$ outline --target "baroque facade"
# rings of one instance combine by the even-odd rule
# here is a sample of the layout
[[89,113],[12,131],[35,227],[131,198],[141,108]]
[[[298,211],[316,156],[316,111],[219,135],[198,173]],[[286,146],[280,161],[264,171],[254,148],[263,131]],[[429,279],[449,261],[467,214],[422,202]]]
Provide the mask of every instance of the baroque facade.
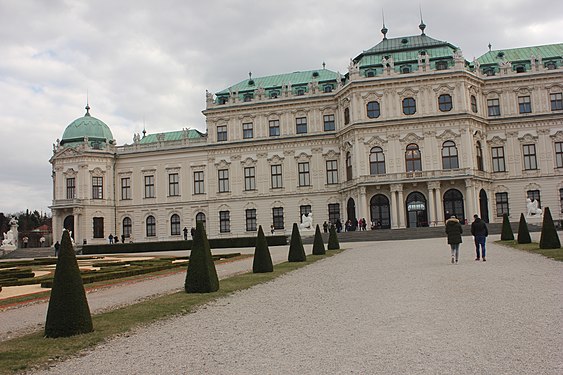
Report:
[[132,144],[116,145],[108,126],[88,113],[70,124],[53,149],[53,227],[55,234],[64,227],[73,231],[75,242],[103,243],[110,234],[127,237],[137,241],[182,239],[184,228],[195,227],[196,220],[204,220],[209,237],[254,235],[259,225],[287,234],[303,214],[311,214],[315,224],[364,218],[379,228],[398,228],[442,225],[447,214],[468,220],[476,213],[489,222],[500,222],[505,212],[513,222],[526,210],[526,198],[534,199],[540,207],[550,206],[555,220],[563,216],[563,44],[489,51],[474,61],[466,61],[459,47],[427,36],[422,23],[419,35],[387,39],[387,28],[382,30],[384,40],[352,59],[345,76],[325,68],[265,77],[250,77],[216,94],[207,93],[206,133],[191,129],[154,134],[134,135]]

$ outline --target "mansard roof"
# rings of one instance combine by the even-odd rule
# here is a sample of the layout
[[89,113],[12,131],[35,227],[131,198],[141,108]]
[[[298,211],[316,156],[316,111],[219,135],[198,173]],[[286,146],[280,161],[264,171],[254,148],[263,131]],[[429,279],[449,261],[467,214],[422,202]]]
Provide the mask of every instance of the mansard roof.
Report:
[[207,136],[203,133],[202,133],[195,129],[186,129],[178,131],[165,132],[153,134],[149,134],[140,139],[140,144],[145,144],[156,143],[160,141],[177,141],[181,140],[185,138],[190,139],[199,139]]
[[497,50],[491,50],[479,57],[477,60],[481,65],[491,64],[496,65],[500,62],[507,61],[512,63],[517,62],[529,62],[532,55],[537,59],[541,57],[544,63],[548,60],[563,60],[563,43],[558,44],[554,44],[517,48]]

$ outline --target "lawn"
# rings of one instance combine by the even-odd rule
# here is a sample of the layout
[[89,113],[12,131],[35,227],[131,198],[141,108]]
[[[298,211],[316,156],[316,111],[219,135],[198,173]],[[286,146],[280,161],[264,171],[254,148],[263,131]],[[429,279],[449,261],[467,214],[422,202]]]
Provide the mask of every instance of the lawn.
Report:
[[539,249],[539,243],[534,242],[527,244],[519,244],[516,240],[504,241],[499,240],[494,242],[506,246],[525,251],[540,254],[546,257],[559,261],[563,261],[563,248],[555,249]]

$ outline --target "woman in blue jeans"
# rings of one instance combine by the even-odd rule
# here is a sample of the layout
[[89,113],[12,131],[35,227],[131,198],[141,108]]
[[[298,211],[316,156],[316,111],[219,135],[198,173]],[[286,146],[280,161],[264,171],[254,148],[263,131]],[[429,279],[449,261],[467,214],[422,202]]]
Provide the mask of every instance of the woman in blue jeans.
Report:
[[445,230],[447,234],[448,245],[449,244],[451,248],[451,263],[458,263],[459,253],[459,248],[462,241],[461,235],[463,231],[463,229],[458,219],[453,214],[446,222],[446,226]]

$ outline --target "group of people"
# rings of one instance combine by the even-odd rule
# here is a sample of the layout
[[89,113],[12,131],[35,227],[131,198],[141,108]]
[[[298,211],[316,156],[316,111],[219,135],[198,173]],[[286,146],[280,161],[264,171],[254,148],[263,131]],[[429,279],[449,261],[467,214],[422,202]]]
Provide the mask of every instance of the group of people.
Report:
[[[451,215],[446,221],[445,231],[447,235],[447,241],[450,246],[451,252],[451,264],[457,264],[459,259],[459,250],[462,239],[463,228],[459,220],[455,215]],[[476,254],[475,262],[480,260],[486,261],[486,239],[488,235],[488,229],[486,224],[476,213],[474,216],[474,220],[471,225],[471,233],[474,237],[474,241]]]

